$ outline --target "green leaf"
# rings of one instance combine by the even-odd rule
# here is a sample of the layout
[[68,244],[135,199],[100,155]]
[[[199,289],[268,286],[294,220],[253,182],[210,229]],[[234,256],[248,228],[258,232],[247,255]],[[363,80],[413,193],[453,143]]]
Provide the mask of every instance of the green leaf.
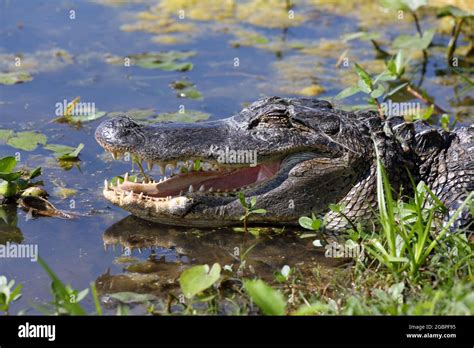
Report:
[[434,105],[430,105],[426,110],[425,112],[421,114],[419,118],[423,120],[429,120],[432,115],[434,111]]
[[69,153],[73,151],[74,151],[75,148],[70,146],[58,144],[47,144],[42,147],[45,149],[54,152],[55,154],[60,156],[61,155]]
[[38,167],[32,171],[29,175],[29,179],[31,180],[41,175],[42,169],[41,167]]
[[5,173],[0,172],[0,179],[2,179],[6,181],[11,182],[15,181],[20,178],[22,174],[21,172]]
[[308,217],[303,216],[301,217],[300,217],[298,221],[301,227],[302,227],[309,230],[313,230],[312,225],[314,220]]
[[417,35],[401,35],[396,38],[392,43],[392,47],[398,49],[422,50],[428,48],[433,38],[435,33],[435,29],[433,28],[424,32],[421,38]]
[[180,276],[179,281],[181,289],[184,295],[188,298],[192,298],[197,294],[207,289],[217,282],[220,277],[221,268],[219,264],[215,263],[210,270],[208,265],[201,265],[195,266],[184,271]]
[[5,173],[11,173],[16,166],[17,162],[15,158],[16,157],[9,156],[1,159],[0,160],[0,172]]
[[59,158],[62,160],[77,159],[79,155],[79,154],[82,150],[84,148],[84,144],[80,143],[72,152],[64,155]]
[[396,10],[408,11],[414,12],[417,10],[421,7],[427,5],[427,0],[380,0],[380,4],[385,8]]
[[396,75],[393,75],[390,71],[386,70],[381,73],[382,74],[377,75],[373,82],[374,85],[378,83],[380,81],[392,81],[396,79]]
[[397,76],[401,76],[403,73],[405,69],[405,66],[407,62],[405,59],[404,55],[403,50],[399,50],[396,56],[394,61],[395,65],[395,71]]
[[371,92],[370,96],[375,99],[381,96],[385,91],[385,89],[382,84],[378,84],[376,89]]
[[337,100],[346,98],[355,94],[361,91],[360,87],[356,86],[353,86],[349,87],[340,92],[335,98]]
[[316,231],[319,230],[322,224],[322,221],[320,219],[316,219],[312,221],[311,228]]
[[282,294],[278,291],[271,288],[271,287],[261,280],[244,280],[244,286],[247,292],[252,300],[262,311],[266,315],[284,315],[286,308],[286,302]]
[[401,84],[389,91],[387,93],[384,97],[384,99],[392,95],[393,95],[402,89],[406,87],[409,83],[408,82],[406,83]]
[[254,196],[250,198],[250,208],[254,207],[256,204],[257,200],[258,199]]
[[177,96],[180,98],[199,99],[202,99],[202,94],[194,87],[191,87],[178,91]]
[[[363,82],[363,86],[364,84],[370,92],[373,88],[372,84],[372,80],[370,76],[359,64],[355,63],[355,67],[356,71],[360,78]],[[361,87],[362,87],[360,84],[358,85]],[[365,92],[368,93],[370,93],[369,92]]]
[[10,72],[8,73],[0,73],[0,84],[7,85],[11,85],[19,83],[27,82],[33,80],[33,78],[29,73],[25,72]]
[[42,144],[43,145],[47,143],[47,138],[44,134],[38,133],[34,131],[27,131],[25,132],[21,132],[17,133],[7,141],[7,144],[15,148],[27,151],[32,151],[36,149],[38,144]]
[[4,182],[0,182],[0,195],[1,195],[8,198],[9,197],[14,197],[18,192],[18,186],[15,182],[11,181],[2,181]]
[[437,17],[451,16],[459,18],[464,18],[473,17],[474,15],[473,13],[470,13],[463,10],[455,6],[449,5],[438,9],[437,13]]
[[239,192],[239,199],[241,204],[243,208],[247,208],[247,204],[244,194],[241,192]]
[[133,60],[136,65],[144,68],[153,69],[159,69],[167,71],[187,71],[193,69],[193,64],[188,62],[178,62],[195,55],[197,53],[193,51],[188,52],[168,51],[169,52],[149,53],[139,54],[130,56]]
[[330,204],[329,205],[329,209],[334,212],[336,213],[340,213],[342,210],[342,209],[341,205],[337,204],[332,204],[334,203]]
[[371,89],[362,79],[359,79],[358,82],[358,86],[363,93],[370,94],[372,90]]
[[250,211],[254,214],[266,214],[267,212],[267,210],[263,209],[257,209]]
[[44,146],[45,149],[54,152],[56,157],[60,160],[74,160],[78,158],[80,151],[84,148],[84,144],[80,143],[76,148],[70,146],[57,144],[48,144]]

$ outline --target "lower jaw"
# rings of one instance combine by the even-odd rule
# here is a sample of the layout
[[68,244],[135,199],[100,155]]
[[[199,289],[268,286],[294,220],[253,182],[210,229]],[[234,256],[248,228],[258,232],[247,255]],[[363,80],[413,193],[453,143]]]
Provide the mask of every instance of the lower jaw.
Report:
[[269,180],[276,175],[280,168],[280,161],[265,163],[252,167],[241,167],[236,169],[212,171],[202,171],[179,174],[159,181],[137,182],[128,180],[128,174],[125,175],[123,183],[117,182],[117,186],[109,185],[106,180],[105,185],[104,192],[109,190],[113,191],[120,196],[128,196],[132,197],[136,196],[137,199],[151,199],[155,201],[166,201],[178,197],[199,195],[221,197],[236,196],[245,191],[253,189],[262,183]]
[[[229,215],[223,216],[195,213],[189,213],[185,205],[192,202],[192,198],[186,197],[148,198],[141,201],[137,201],[135,196],[132,198],[120,192],[115,193],[111,190],[104,190],[104,195],[110,202],[119,207],[128,211],[137,217],[151,222],[166,225],[200,228],[214,228],[242,226],[241,216],[237,213]],[[284,217],[257,216],[249,218],[248,226],[298,226],[298,217]]]

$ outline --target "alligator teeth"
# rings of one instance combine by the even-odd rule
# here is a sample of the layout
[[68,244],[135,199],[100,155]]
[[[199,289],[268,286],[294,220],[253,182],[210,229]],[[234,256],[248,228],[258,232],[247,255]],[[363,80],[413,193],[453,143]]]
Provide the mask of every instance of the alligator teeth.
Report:
[[164,176],[166,171],[166,165],[161,164],[159,165],[160,169],[160,172],[162,176]]
[[144,192],[140,192],[139,197],[139,199],[142,199],[144,194],[142,193]]
[[119,153],[117,152],[112,152],[111,155],[112,153],[112,157],[115,161],[116,160],[119,158]]
[[193,160],[189,160],[188,171],[194,171],[194,162]]
[[128,182],[129,180],[129,176],[128,171],[126,174],[125,172],[124,178],[124,182]]
[[152,161],[147,161],[147,167],[150,172],[153,168],[153,164],[154,165]]
[[108,189],[108,182],[106,178],[104,181],[104,188],[107,189]]
[[211,192],[213,192],[213,187],[210,187],[208,191]]
[[205,190],[204,184],[203,186],[202,184],[199,188],[200,193],[201,192],[204,192]]
[[132,197],[133,196],[133,192],[131,189],[128,193],[128,197]]
[[193,193],[194,192],[194,188],[193,185],[190,185],[188,191],[189,193]]
[[176,163],[171,163],[166,166],[168,167],[169,165],[169,168],[171,175],[174,174],[175,169],[176,167]]

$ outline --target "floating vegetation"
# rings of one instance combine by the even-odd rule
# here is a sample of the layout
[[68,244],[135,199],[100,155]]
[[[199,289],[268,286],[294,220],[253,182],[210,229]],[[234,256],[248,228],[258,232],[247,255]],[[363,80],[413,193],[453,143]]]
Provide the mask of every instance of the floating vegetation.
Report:
[[241,21],[246,22],[256,26],[268,28],[286,28],[300,25],[307,20],[307,16],[302,12],[294,11],[290,1],[270,0],[253,0],[241,3],[236,5],[236,18]]
[[54,152],[55,157],[60,161],[77,161],[80,153],[84,147],[84,144],[80,143],[76,148],[70,146],[57,144],[48,144],[43,147],[45,149]]
[[36,150],[37,146],[41,144],[42,145],[46,144],[47,140],[47,136],[41,133],[34,131],[13,132],[13,133],[8,132],[8,130],[4,131],[2,135],[7,136],[6,143],[11,146],[18,149],[26,151],[32,151]]
[[257,46],[269,44],[270,40],[262,34],[258,33],[258,32],[241,28],[233,28],[227,31],[236,37],[236,39],[230,42],[231,46],[235,48],[242,46]]
[[135,65],[143,68],[152,69],[158,69],[168,71],[185,71],[192,70],[193,64],[189,62],[182,62],[182,61],[197,54],[195,51],[182,52],[174,51],[168,51],[165,52],[134,54],[126,57],[110,56],[106,58],[106,61],[111,64],[121,65],[126,64],[128,59],[130,65]]
[[10,85],[31,81],[33,80],[33,78],[29,73],[25,72],[11,72],[7,73],[0,73],[0,84],[6,85]]
[[12,72],[15,71],[19,71],[28,72],[32,74],[56,71],[65,67],[73,63],[73,58],[66,50],[54,48],[56,49],[44,50],[40,50],[32,53],[18,54],[0,54],[0,70]]
[[170,86],[173,89],[177,91],[177,96],[180,98],[198,99],[202,99],[202,95],[197,89],[193,83],[186,80],[179,80],[171,83]]

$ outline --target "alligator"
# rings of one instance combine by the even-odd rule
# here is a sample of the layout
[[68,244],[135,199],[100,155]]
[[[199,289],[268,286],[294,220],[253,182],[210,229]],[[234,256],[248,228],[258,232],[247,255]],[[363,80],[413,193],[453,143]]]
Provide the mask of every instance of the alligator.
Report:
[[[349,222],[372,223],[377,209],[377,164],[382,163],[395,193],[404,196],[420,181],[425,182],[446,207],[445,221],[453,220],[452,228],[469,228],[472,218],[469,210],[462,203],[474,187],[474,126],[467,126],[451,131],[436,128],[423,121],[407,122],[400,116],[383,118],[375,111],[345,111],[336,109],[327,101],[312,99],[266,97],[256,101],[233,116],[225,119],[193,123],[163,123],[152,125],[138,123],[124,115],[103,121],[96,130],[95,137],[99,144],[117,159],[128,152],[140,163],[147,163],[150,171],[156,164],[162,173],[158,181],[146,174],[143,180],[131,180],[128,174],[114,185],[105,181],[103,193],[107,200],[143,219],[169,225],[201,227],[214,227],[239,225],[244,211],[241,198],[257,197],[255,208],[266,209],[266,214],[249,214],[247,222],[258,225],[295,225],[300,217],[313,213],[326,219],[325,230],[337,232],[347,230]],[[330,209],[331,204],[337,204],[343,210],[339,212]]]

